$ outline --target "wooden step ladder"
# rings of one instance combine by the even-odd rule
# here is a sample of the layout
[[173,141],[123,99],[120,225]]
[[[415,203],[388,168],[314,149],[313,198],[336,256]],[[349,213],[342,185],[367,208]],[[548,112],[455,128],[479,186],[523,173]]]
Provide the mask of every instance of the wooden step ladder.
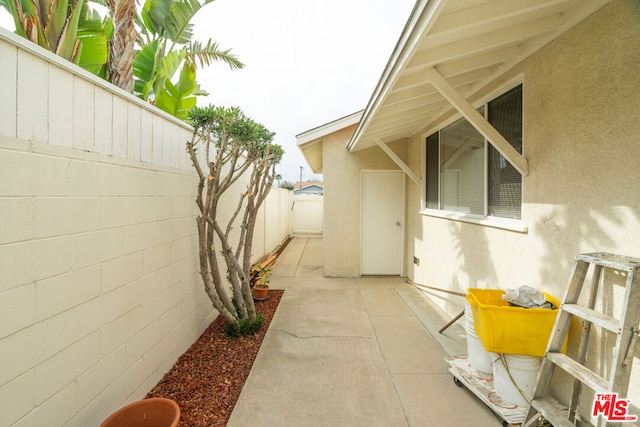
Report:
[[[628,388],[633,359],[634,348],[640,321],[640,259],[605,253],[591,253],[576,256],[563,302],[559,309],[555,324],[550,337],[546,353],[541,366],[533,396],[523,424],[526,427],[537,425],[540,415],[555,426],[574,426],[579,417],[579,402],[583,384],[598,393],[618,393],[621,399],[626,396]],[[605,378],[585,366],[589,347],[589,338],[592,326],[607,330],[616,335],[608,377]],[[626,283],[620,318],[615,318],[595,310],[598,291],[613,284],[604,282],[606,269],[611,269],[626,274]],[[561,368],[574,378],[573,393],[569,407],[565,407],[547,395],[547,390],[556,365]],[[583,326],[577,357],[574,359],[562,353],[561,349],[567,335],[571,321],[574,316],[582,320]],[[593,271],[587,305],[579,304],[579,298],[589,270],[592,265]],[[598,416],[598,426],[604,426],[607,422],[603,416]]]

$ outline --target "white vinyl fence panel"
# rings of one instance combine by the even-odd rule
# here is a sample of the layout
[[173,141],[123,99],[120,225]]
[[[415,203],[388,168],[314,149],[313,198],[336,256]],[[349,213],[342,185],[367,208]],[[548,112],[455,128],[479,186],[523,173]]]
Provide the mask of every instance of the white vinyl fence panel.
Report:
[[291,221],[292,221],[292,234],[322,234],[323,230],[323,196],[319,195],[310,195],[303,194],[294,196],[293,200]]

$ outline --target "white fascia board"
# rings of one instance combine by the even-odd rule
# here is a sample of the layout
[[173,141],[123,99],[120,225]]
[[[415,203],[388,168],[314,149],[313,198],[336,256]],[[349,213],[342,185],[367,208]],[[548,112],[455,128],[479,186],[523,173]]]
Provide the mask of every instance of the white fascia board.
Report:
[[447,0],[418,0],[394,50],[372,95],[364,111],[362,119],[347,146],[348,151],[352,151],[369,125],[372,119],[398,78],[401,71],[414,54],[415,48],[420,41],[423,35],[434,23],[446,4]]
[[330,134],[360,122],[363,112],[362,110],[357,112],[312,129],[296,135],[297,146],[301,146],[319,139],[326,135]]

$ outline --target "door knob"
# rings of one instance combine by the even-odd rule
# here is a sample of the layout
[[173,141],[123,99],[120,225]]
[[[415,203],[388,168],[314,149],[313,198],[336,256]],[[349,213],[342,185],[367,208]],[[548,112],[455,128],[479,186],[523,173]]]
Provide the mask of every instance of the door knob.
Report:
[[397,226],[400,226],[401,224],[398,220],[396,223]]

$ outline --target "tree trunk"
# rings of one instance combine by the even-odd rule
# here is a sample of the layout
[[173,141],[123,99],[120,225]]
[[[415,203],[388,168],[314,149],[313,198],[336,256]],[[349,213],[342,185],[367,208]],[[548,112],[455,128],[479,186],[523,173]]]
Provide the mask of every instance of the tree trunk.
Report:
[[108,44],[107,76],[109,81],[113,84],[132,94],[134,87],[133,70],[134,51],[137,34],[134,24],[136,13],[135,4],[135,0],[107,0],[107,3],[112,13],[113,21],[113,34],[111,39]]

